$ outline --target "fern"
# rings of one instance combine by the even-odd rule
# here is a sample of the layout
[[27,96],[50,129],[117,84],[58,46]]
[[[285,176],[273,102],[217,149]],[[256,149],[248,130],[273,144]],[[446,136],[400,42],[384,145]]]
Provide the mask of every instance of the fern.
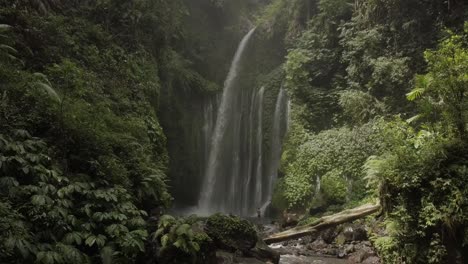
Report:
[[432,76],[429,74],[425,75],[416,75],[415,80],[417,86],[409,93],[405,95],[409,101],[414,101],[423,97],[430,87],[432,82]]
[[410,93],[406,94],[406,96],[409,101],[414,101],[422,97],[425,92],[425,88],[414,88]]
[[38,79],[36,83],[37,86],[41,88],[46,92],[54,99],[59,102],[61,102],[61,99],[57,92],[52,87],[52,85],[48,79],[44,74],[40,73],[34,73],[34,77],[35,75]]
[[174,217],[167,215],[163,215],[158,224],[158,230],[152,235],[153,239],[157,240],[161,245],[163,250],[166,250],[172,247],[176,248],[187,254],[194,255],[200,250],[200,247],[196,240],[196,236],[192,229],[192,226],[181,219],[175,219]]
[[5,32],[10,29],[11,29],[11,26],[7,24],[0,24],[0,32]]

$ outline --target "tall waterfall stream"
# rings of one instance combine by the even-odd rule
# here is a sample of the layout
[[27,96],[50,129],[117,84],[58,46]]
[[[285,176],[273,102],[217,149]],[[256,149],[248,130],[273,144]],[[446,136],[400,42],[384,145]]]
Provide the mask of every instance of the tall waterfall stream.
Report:
[[[264,111],[264,101],[265,93],[268,87],[261,87],[257,89],[249,87],[240,87],[239,81],[242,77],[240,73],[245,54],[256,28],[254,28],[245,35],[238,47],[225,82],[223,92],[217,105],[217,111],[215,112],[216,105],[211,102],[204,108],[204,123],[203,130],[205,142],[205,157],[206,163],[203,178],[203,182],[196,212],[200,214],[211,214],[216,212],[229,213],[245,216],[250,216],[256,214],[257,208],[265,209],[270,201],[280,159],[282,139],[287,129],[289,102],[285,91],[282,87],[277,96],[274,116],[265,116]],[[262,122],[267,118],[272,119],[272,129],[270,137],[270,145],[267,150],[264,146],[265,131]],[[269,153],[264,152],[269,149]]]

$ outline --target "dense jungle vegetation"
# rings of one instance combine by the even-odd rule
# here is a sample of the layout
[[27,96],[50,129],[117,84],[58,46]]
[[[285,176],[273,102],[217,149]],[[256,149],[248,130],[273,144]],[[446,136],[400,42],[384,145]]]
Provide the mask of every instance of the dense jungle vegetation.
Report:
[[[281,85],[286,89],[292,103],[291,119],[283,148],[280,171],[271,202],[277,211],[294,211],[314,217],[315,212],[333,212],[370,201],[380,201],[382,208],[380,219],[385,233],[371,237],[384,263],[468,263],[468,5],[462,0],[133,0],[65,1],[61,0],[0,0],[0,263],[205,263],[215,240],[223,240],[222,234],[239,234],[234,227],[251,237],[252,229],[241,221],[225,224],[219,214],[207,220],[216,233],[192,232],[194,220],[159,215],[179,199],[192,201],[197,190],[194,175],[200,170],[192,128],[202,122],[196,115],[205,99],[215,96],[222,88],[232,55],[241,37],[253,26],[257,26],[255,43],[257,54],[249,54],[260,66],[249,70],[256,85],[278,90]],[[274,111],[274,98],[269,96],[266,111]]]

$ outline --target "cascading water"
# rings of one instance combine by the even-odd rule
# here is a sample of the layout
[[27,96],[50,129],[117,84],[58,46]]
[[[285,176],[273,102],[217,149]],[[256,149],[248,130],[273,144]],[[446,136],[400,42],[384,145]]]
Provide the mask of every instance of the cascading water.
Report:
[[287,130],[289,121],[289,112],[290,104],[285,90],[281,87],[277,98],[273,120],[272,138],[271,142],[270,151],[270,157],[269,166],[267,172],[268,173],[267,182],[268,191],[265,193],[266,197],[263,197],[265,202],[269,203],[268,199],[273,192],[274,184],[276,180],[278,175],[277,171],[278,171],[281,156],[282,144],[282,140]]
[[[256,138],[257,136],[256,168],[255,172],[257,176],[255,184],[254,195],[255,199],[253,199],[255,205],[262,204],[262,200],[263,168],[262,164],[263,160],[263,128],[262,124],[263,118],[263,105],[264,87],[262,87],[259,92],[259,108],[257,114],[258,122],[257,133]],[[252,199],[249,200],[252,201]]]
[[[235,115],[240,113],[233,113],[233,108],[236,104],[235,91],[235,83],[242,57],[249,41],[255,30],[255,27],[243,38],[233,59],[224,87],[223,93],[217,115],[216,122],[212,136],[212,143],[210,148],[205,178],[202,187],[202,191],[199,202],[199,209],[204,212],[222,211],[226,209],[226,195],[229,199],[233,199],[234,189],[228,190],[222,184],[225,180],[220,177],[219,173],[225,174],[228,171],[220,172],[221,167],[222,151],[226,146],[224,143],[226,137],[228,136],[226,132],[229,124],[232,122],[236,131],[238,127],[238,119],[234,120]],[[231,172],[236,172],[239,157],[239,153],[234,150],[232,160],[234,167]],[[235,180],[236,175],[232,175],[231,186]],[[235,139],[239,134],[233,133]],[[221,198],[217,193],[223,193]]]
[[[270,199],[274,179],[269,179],[276,174],[270,174],[275,166],[269,165],[266,170],[262,164],[268,164],[264,159],[264,129],[263,124],[264,118],[264,98],[266,88],[254,89],[243,87],[239,84],[241,66],[246,49],[255,30],[253,28],[242,40],[232,62],[224,87],[223,93],[217,104],[218,106],[217,114],[214,114],[212,101],[205,109],[204,144],[207,152],[204,178],[198,203],[197,214],[209,214],[217,212],[230,213],[247,216],[254,215],[257,209]],[[284,134],[287,108],[287,98],[283,89],[279,96],[274,118],[280,120],[273,130],[275,155],[265,155],[269,158],[279,159],[281,150],[281,139]],[[211,145],[207,142],[210,137]]]

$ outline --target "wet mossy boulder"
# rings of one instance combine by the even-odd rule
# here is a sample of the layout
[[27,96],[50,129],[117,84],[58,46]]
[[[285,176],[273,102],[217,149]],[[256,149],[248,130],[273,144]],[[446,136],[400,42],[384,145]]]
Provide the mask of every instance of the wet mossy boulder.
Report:
[[207,219],[205,227],[205,232],[211,237],[218,248],[233,251],[239,250],[246,251],[254,248],[258,240],[257,232],[252,224],[248,221],[235,216],[228,216],[220,214],[215,214]]

